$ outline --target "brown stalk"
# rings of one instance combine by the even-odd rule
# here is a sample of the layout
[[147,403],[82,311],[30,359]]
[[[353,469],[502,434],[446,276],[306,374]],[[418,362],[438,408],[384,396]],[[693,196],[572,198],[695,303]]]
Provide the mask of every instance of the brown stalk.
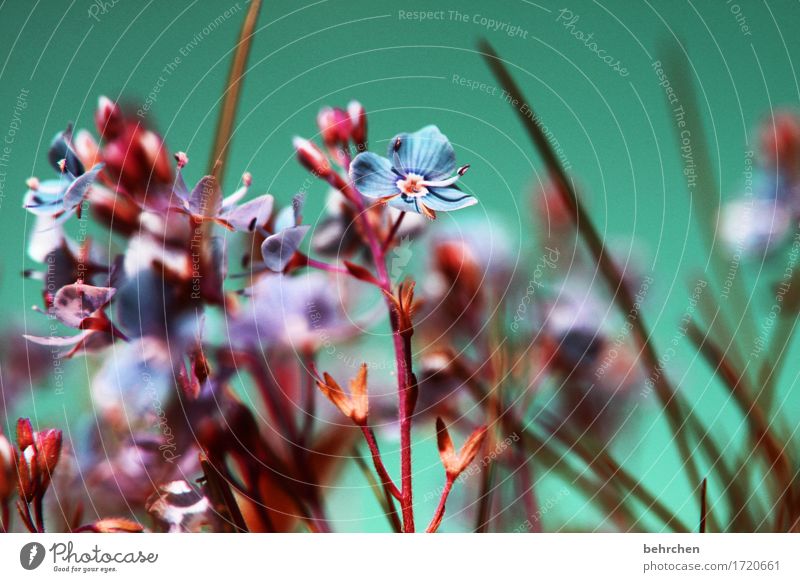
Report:
[[402,533],[402,524],[396,510],[394,503],[393,496],[386,484],[382,487],[377,481],[368,466],[356,447],[353,452],[353,456],[357,465],[367,480],[376,499],[380,504],[394,533]]
[[[554,435],[571,452],[575,452],[592,472],[604,483],[614,483],[653,512],[664,524],[679,532],[690,531],[662,502],[628,472],[606,451],[591,451],[586,442],[575,439],[565,440],[564,436]],[[564,462],[556,454],[550,451],[552,439],[543,439],[537,435],[510,410],[506,410],[499,418],[506,431],[519,434],[526,449],[533,457],[542,459],[545,465],[554,468]],[[485,390],[474,377],[466,381],[475,401],[484,406],[486,402]],[[586,481],[582,472],[577,477],[573,474],[566,475],[576,483],[579,479],[586,486],[592,480]],[[609,497],[595,488],[590,490],[589,499],[598,494],[607,501]],[[623,510],[622,502],[617,502],[614,507],[606,506],[611,512]]]
[[[520,104],[527,104],[530,115],[517,108],[520,119],[544,161],[546,167],[574,221],[576,227],[594,258],[599,269],[613,293],[613,298],[623,313],[634,312],[635,299],[624,282],[622,276],[608,253],[604,242],[593,225],[589,215],[542,130],[534,119],[538,118],[529,102],[525,100],[521,91],[503,62],[488,42],[482,39],[480,46],[488,65],[506,92]],[[682,396],[673,389],[665,374],[659,373],[659,362],[641,313],[633,321],[633,333],[648,372],[657,378],[654,383],[656,393],[664,409],[680,453],[686,464],[689,482],[700,483],[700,472],[689,445],[686,425],[688,418],[692,416],[691,408],[684,402]]]
[[[208,164],[208,174],[213,175],[219,185],[223,183],[228,153],[245,74],[245,70],[254,37],[254,32],[262,2],[261,0],[252,0],[242,25],[227,80],[222,109],[217,124],[214,141]],[[206,204],[204,211],[208,208],[213,208],[213,204]]]
[[[688,73],[691,69],[690,64],[677,53],[673,52],[664,58],[664,68],[668,79],[672,80],[678,99],[678,106],[683,108],[685,125],[682,130],[673,122],[677,144],[681,145],[681,131],[688,131],[692,157],[698,170],[695,174],[697,182],[696,191],[690,198],[704,243],[711,255],[710,265],[715,281],[731,280],[729,296],[732,300],[731,310],[722,308],[729,299],[720,293],[718,286],[713,280],[710,284],[719,300],[717,308],[723,317],[716,319],[720,335],[733,346],[738,361],[745,362],[745,350],[739,338],[753,338],[755,334],[752,312],[748,313],[748,305],[743,302],[748,296],[743,286],[741,274],[737,273],[731,278],[727,271],[726,258],[723,253],[724,248],[717,237],[718,210],[720,189],[714,178],[714,169],[702,120],[699,115],[699,101]],[[734,314],[741,315],[738,323]],[[731,328],[736,328],[738,333],[732,333]]]
[[200,462],[204,475],[210,498],[214,504],[216,510],[220,512],[229,525],[234,526],[229,529],[237,533],[244,533],[248,532],[248,528],[236,500],[230,485],[202,453],[200,456]]
[[701,488],[700,499],[700,518],[699,533],[706,533],[707,511],[707,478],[704,478],[702,482]]
[[[695,322],[691,322],[688,331],[688,336],[712,368],[715,374],[718,374],[747,421],[749,431],[755,449],[762,451],[767,462],[767,475],[772,476],[774,471],[777,478],[777,493],[780,498],[787,494],[791,478],[791,463],[776,436],[771,429],[768,417],[764,411],[743,386],[744,372],[739,371],[726,357],[725,353],[703,332]],[[744,467],[740,467],[735,478]],[[739,510],[745,510],[744,504]]]

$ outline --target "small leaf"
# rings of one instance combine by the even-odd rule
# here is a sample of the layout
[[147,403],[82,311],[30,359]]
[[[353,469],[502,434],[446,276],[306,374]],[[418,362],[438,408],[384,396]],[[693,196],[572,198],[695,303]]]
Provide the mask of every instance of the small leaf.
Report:
[[344,264],[349,273],[356,278],[362,281],[370,283],[374,285],[379,285],[379,283],[369,270],[362,266],[356,264],[346,260],[345,259]]
[[368,416],[369,407],[367,391],[367,364],[363,362],[357,375],[350,383],[351,400],[353,409],[351,417],[355,423],[360,425],[365,423]]
[[343,390],[333,378],[328,373],[324,373],[324,380],[317,380],[317,385],[326,397],[347,417],[352,417],[353,411],[353,404],[350,398],[345,394]]
[[462,447],[459,453],[459,465],[460,463],[459,473],[463,471],[472,463],[479,451],[487,434],[487,426],[481,426],[473,432]]
[[437,443],[441,460],[448,475],[457,475],[459,472],[459,465],[452,440],[442,418],[437,416],[436,426],[437,434]]

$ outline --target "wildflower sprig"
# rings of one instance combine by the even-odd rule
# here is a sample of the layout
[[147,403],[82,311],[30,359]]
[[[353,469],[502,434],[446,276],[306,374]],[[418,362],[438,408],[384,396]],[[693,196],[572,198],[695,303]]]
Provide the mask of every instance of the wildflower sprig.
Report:
[[433,517],[426,531],[432,534],[438,530],[444,515],[446,502],[456,479],[466,470],[476,457],[487,435],[487,426],[482,426],[475,429],[457,453],[448,430],[443,420],[439,416],[436,421],[437,441],[440,458],[445,470],[446,477],[439,504]]

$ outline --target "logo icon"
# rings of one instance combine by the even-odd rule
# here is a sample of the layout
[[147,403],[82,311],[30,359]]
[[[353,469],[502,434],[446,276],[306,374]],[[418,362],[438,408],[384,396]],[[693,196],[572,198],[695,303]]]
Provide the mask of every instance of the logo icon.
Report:
[[27,570],[33,570],[41,565],[45,557],[46,552],[44,546],[37,542],[30,542],[23,546],[20,552],[20,562],[23,568]]

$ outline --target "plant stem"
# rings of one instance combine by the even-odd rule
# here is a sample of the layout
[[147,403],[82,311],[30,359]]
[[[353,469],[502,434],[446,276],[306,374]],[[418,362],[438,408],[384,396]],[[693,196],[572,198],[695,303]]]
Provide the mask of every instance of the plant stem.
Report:
[[0,503],[0,529],[2,533],[8,533],[10,530],[10,510],[8,500],[5,500]]
[[[208,173],[214,177],[215,188],[202,200],[201,213],[204,217],[209,215],[211,210],[216,208],[221,196],[228,154],[245,74],[245,68],[247,63],[262,2],[261,0],[251,0],[249,7],[241,28],[223,95],[223,102],[214,137],[214,142],[208,163]],[[208,220],[195,227],[200,229],[200,250],[201,264],[204,269],[212,269],[211,246],[210,241],[213,230],[213,221]]]
[[[527,111],[517,109],[520,119],[543,159],[551,177],[555,181],[562,199],[569,210],[577,230],[584,240],[613,294],[613,299],[624,313],[638,312],[633,294],[625,283],[619,270],[607,251],[606,246],[590,219],[589,214],[579,198],[564,169],[537,121],[539,119],[500,58],[488,42],[484,40],[480,45],[488,64],[508,94],[520,103],[529,105]],[[680,394],[674,390],[666,376],[660,369],[660,363],[641,314],[632,321],[634,338],[640,349],[639,353],[643,359],[650,378],[655,377],[653,384],[675,437],[676,444],[686,467],[689,481],[695,486],[700,483],[700,472],[687,437],[687,418],[692,415],[691,409],[684,402]]]
[[381,479],[383,485],[398,501],[402,501],[402,495],[386,469],[381,457],[377,442],[371,428],[367,426],[360,426],[361,429],[370,451],[376,471]]
[[439,527],[443,518],[445,510],[446,502],[452,488],[454,480],[451,476],[448,475],[442,492],[438,506],[432,519],[426,530],[426,533],[435,533]]
[[700,518],[699,533],[706,533],[707,502],[707,477],[702,482],[700,497]]
[[368,481],[373,492],[376,498],[383,508],[388,521],[394,533],[402,533],[402,524],[394,506],[394,497],[385,484],[382,488],[375,479],[369,468],[357,449],[354,449],[354,456],[356,463]]
[[402,223],[405,217],[406,213],[405,211],[402,211],[396,221],[395,221],[382,246],[382,251],[386,252],[390,246]]
[[[412,376],[410,334],[401,334],[398,321],[394,314],[394,307],[390,298],[385,296],[385,302],[390,313],[390,317],[398,380],[398,412],[400,428],[401,448],[401,509],[403,520],[404,532],[410,533],[415,531],[414,524],[412,482],[411,441],[411,411],[413,383]],[[386,266],[385,253],[368,216],[368,211],[360,194],[348,183],[343,181],[335,185],[342,191],[343,195],[355,205],[374,262],[380,288],[388,293],[392,294],[392,284]]]
[[[208,173],[214,176],[217,184],[221,187],[224,178],[228,153],[245,74],[245,69],[254,37],[254,32],[262,2],[258,0],[252,0],[241,27],[233,59],[226,83],[222,108],[217,124],[212,151],[208,163]],[[216,200],[205,200],[204,213],[209,208],[214,208]]]

